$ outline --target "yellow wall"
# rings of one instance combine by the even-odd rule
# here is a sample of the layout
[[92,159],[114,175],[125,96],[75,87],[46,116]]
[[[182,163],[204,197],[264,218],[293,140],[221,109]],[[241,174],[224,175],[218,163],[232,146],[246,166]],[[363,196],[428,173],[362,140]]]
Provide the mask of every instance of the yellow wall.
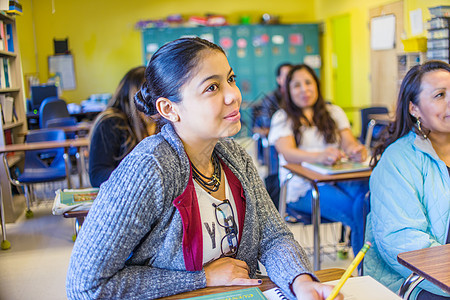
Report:
[[[363,1],[357,0],[315,0],[315,8],[317,20],[324,22],[325,33],[322,37],[322,52],[324,65],[322,71],[322,76],[323,80],[322,85],[324,97],[333,100],[333,82],[332,63],[331,58],[333,50],[331,39],[331,19],[339,15],[350,14],[351,40],[351,63],[352,85],[351,97],[353,102],[353,106],[357,107],[370,105],[371,90],[370,87],[370,59],[369,10],[382,5],[395,2],[399,0],[367,0]],[[404,12],[404,23],[405,25],[403,38],[411,38],[411,28],[409,18],[409,11],[421,8],[424,22],[430,18],[428,7],[432,7],[440,5],[450,5],[450,0],[403,0]],[[356,113],[353,117],[355,121],[354,132],[359,132],[360,124],[356,121],[360,119]],[[421,36],[426,36],[425,30]]]
[[[80,102],[95,93],[113,93],[119,81],[128,69],[142,63],[141,33],[134,28],[135,23],[140,20],[164,18],[170,14],[180,13],[186,15],[213,13],[219,13],[228,15],[231,22],[236,23],[241,15],[246,14],[251,16],[252,22],[258,22],[258,17],[264,13],[268,12],[282,16],[282,21],[287,23],[300,22],[311,22],[315,19],[314,2],[305,0],[253,1],[230,0],[226,1],[213,2],[202,0],[189,0],[144,1],[130,0],[125,2],[121,0],[83,0],[73,1],[57,0],[53,1],[33,0],[22,0],[24,14],[17,19],[24,74],[39,72],[40,82],[46,82],[48,78],[48,67],[47,62],[48,56],[53,54],[53,38],[60,39],[69,37],[69,47],[74,57],[77,88],[71,91],[64,91],[62,97],[71,102]],[[33,36],[33,20],[35,25],[37,52],[37,66]]]
[[[180,13],[184,16],[212,12],[227,15],[231,23],[237,23],[241,15],[250,15],[253,23],[257,22],[260,15],[265,12],[280,15],[283,23],[306,22],[324,22],[324,34],[321,39],[323,64],[322,81],[324,97],[333,100],[333,88],[331,62],[332,45],[331,40],[331,18],[344,14],[350,16],[351,36],[351,67],[352,81],[351,96],[354,106],[370,105],[370,57],[368,19],[369,9],[385,4],[395,2],[395,0],[317,0],[313,1],[303,0],[278,0],[248,1],[232,0],[212,3],[204,0],[182,0],[146,1],[131,0],[126,2],[117,0],[73,1],[57,0],[53,1],[31,0],[21,0],[25,14],[17,19],[24,74],[39,72],[40,82],[46,82],[48,78],[47,57],[53,53],[53,38],[69,38],[69,47],[74,56],[77,87],[74,91],[64,91],[63,97],[70,102],[79,102],[94,93],[112,93],[123,74],[130,68],[142,63],[141,42],[140,32],[133,27],[138,20],[165,18],[168,14]],[[409,11],[422,8],[424,21],[430,17],[427,7],[449,4],[449,0],[404,0],[404,13],[405,37],[410,38]],[[33,34],[33,21],[35,34]]]

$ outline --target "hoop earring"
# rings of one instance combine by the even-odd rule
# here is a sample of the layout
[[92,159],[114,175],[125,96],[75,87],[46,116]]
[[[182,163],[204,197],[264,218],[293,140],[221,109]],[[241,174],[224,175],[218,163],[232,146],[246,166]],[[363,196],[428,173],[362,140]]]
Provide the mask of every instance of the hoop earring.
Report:
[[416,121],[416,125],[419,132],[425,140],[426,138],[427,140],[427,134],[424,134],[426,133],[422,130],[421,125],[421,123],[420,118],[417,118]]

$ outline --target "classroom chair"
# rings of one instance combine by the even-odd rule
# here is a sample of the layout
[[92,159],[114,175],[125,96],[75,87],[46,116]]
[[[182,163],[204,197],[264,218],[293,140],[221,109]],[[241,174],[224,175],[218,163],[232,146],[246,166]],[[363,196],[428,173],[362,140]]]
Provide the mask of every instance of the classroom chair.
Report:
[[[360,110],[361,118],[361,131],[359,140],[363,146],[366,142],[366,139],[369,126],[371,120],[369,116],[375,114],[387,114],[388,112],[387,107],[377,106],[375,107],[370,107],[364,108]],[[373,129],[370,139],[368,142],[371,148],[381,137],[381,133],[386,127],[386,125],[380,124],[376,124]]]
[[63,118],[70,117],[69,111],[68,111],[66,102],[62,99],[54,97],[49,97],[44,100],[41,105],[39,109],[39,124],[41,129],[47,128],[47,122],[52,119],[59,118]]
[[[285,197],[280,197],[281,186],[278,171],[279,167],[278,154],[274,145],[270,145],[268,148],[269,155],[268,166],[268,175],[265,179],[266,188],[278,211],[280,205],[284,205],[286,208],[286,215],[281,217],[288,223],[295,224],[301,224],[302,236],[306,236],[311,242],[313,238],[308,236],[307,231],[304,226],[312,224],[312,218],[311,214],[297,211],[287,206],[286,203],[280,203]],[[339,245],[333,242],[337,240],[337,225],[341,223],[321,217],[321,224],[329,224],[332,234],[332,241],[328,241],[328,238],[324,235],[327,243],[323,245],[323,248],[332,248],[333,252],[323,252],[323,254],[331,255],[332,254],[337,253],[339,257],[345,259],[348,252],[348,246],[345,240],[347,233],[344,225],[341,226]],[[305,246],[305,250],[312,251],[312,250]]]
[[[25,186],[25,194],[27,207],[26,218],[30,218],[34,215],[30,208],[30,204],[34,197],[33,184],[40,183],[52,182],[66,179],[66,168],[64,156],[64,148],[53,148],[55,149],[41,150],[31,150],[25,152],[24,169],[22,173],[16,179],[12,178],[10,171],[6,172],[9,180],[13,185],[20,186]],[[45,141],[62,141],[66,140],[64,130],[45,129],[43,130],[31,131],[26,138],[26,143],[31,143]],[[7,165],[6,156],[4,158],[5,170],[9,170]]]

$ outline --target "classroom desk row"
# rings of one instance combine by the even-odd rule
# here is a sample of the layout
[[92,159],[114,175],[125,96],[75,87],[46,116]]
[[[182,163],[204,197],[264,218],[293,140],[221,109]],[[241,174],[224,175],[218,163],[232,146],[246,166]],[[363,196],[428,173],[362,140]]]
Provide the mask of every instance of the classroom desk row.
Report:
[[[13,152],[49,149],[60,148],[64,148],[65,156],[64,154],[66,172],[66,176],[68,188],[72,188],[72,184],[70,178],[70,164],[68,152],[69,148],[76,147],[79,155],[77,155],[77,160],[80,188],[83,184],[82,177],[86,170],[84,154],[83,148],[89,147],[89,138],[80,138],[78,139],[70,139],[63,141],[48,141],[32,143],[14,144],[4,146],[0,146],[0,159],[4,162],[6,171],[9,167],[6,157],[6,153]],[[9,248],[6,235],[5,221],[3,200],[4,198],[3,191],[0,190],[0,204],[2,232],[2,249]]]

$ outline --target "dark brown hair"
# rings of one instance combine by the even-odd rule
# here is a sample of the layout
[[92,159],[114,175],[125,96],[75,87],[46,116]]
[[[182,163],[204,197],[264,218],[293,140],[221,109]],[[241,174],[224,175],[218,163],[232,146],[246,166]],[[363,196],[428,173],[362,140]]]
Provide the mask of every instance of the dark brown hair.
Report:
[[[337,141],[337,126],[326,108],[326,104],[322,96],[318,78],[312,68],[305,64],[301,64],[299,65],[295,65],[288,74],[286,80],[286,97],[283,97],[284,99],[283,107],[292,123],[296,142],[298,146],[302,138],[302,130],[301,132],[302,121],[310,126],[314,125],[318,127],[319,132],[323,134],[324,138],[327,143],[333,143]],[[301,70],[305,70],[312,75],[316,84],[318,94],[318,98],[316,102],[313,106],[313,112],[314,112],[312,125],[307,119],[304,114],[302,109],[295,104],[292,99],[290,89],[290,82],[292,81],[294,73]]]
[[412,130],[417,130],[415,126],[416,120],[409,112],[409,106],[410,102],[418,106],[419,96],[422,90],[421,84],[424,74],[438,70],[445,70],[450,72],[450,65],[442,61],[429,61],[421,65],[414,66],[408,71],[401,84],[397,101],[395,120],[386,130],[379,144],[375,147],[370,166],[375,167],[385,149],[391,144],[408,133]]

